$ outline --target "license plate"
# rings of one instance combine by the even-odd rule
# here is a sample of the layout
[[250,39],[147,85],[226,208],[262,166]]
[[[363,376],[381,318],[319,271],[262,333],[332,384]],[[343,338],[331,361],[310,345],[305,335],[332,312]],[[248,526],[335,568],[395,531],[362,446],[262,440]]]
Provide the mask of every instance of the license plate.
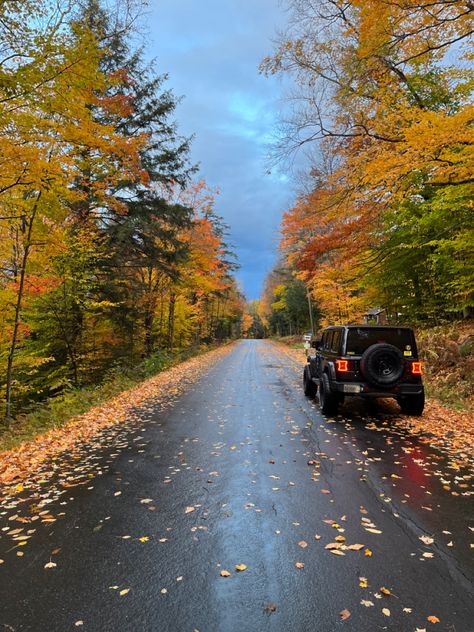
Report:
[[349,393],[357,393],[361,392],[361,388],[360,385],[356,384],[347,384],[345,385],[344,386],[344,392]]

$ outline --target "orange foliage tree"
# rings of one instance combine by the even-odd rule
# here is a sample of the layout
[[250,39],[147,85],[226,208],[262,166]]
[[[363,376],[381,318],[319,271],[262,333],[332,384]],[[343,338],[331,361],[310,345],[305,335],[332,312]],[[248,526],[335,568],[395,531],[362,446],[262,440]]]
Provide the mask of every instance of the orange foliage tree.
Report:
[[[293,0],[291,25],[273,56],[266,58],[262,66],[265,72],[290,72],[296,79],[295,100],[301,104],[287,126],[278,151],[287,153],[307,144],[317,144],[317,162],[312,171],[312,193],[303,196],[284,217],[282,246],[292,262],[324,303],[330,320],[338,319],[343,312],[348,319],[357,319],[365,306],[380,299],[389,307],[394,317],[431,318],[474,305],[473,267],[463,267],[473,246],[473,175],[472,88],[473,84],[471,43],[474,30],[474,10],[470,2],[458,1],[434,4],[426,0],[405,0],[396,3],[359,0],[320,0],[313,2]],[[343,297],[342,303],[334,297],[340,292]]]

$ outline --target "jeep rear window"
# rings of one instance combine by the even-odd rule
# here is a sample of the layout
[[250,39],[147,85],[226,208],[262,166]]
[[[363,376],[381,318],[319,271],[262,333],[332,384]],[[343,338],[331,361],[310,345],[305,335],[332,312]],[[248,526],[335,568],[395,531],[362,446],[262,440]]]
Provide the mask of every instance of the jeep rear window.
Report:
[[410,330],[398,328],[389,329],[377,328],[366,328],[362,327],[360,328],[348,329],[347,337],[346,350],[346,355],[362,355],[367,348],[374,344],[381,343],[386,343],[395,346],[407,356],[411,353],[416,357],[416,349],[412,332]]

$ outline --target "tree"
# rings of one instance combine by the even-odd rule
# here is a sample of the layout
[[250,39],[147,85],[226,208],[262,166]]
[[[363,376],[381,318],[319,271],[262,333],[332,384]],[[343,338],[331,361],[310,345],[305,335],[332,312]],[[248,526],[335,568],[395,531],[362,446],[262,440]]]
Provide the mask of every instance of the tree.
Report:
[[[4,172],[5,183],[0,201],[4,210],[2,231],[9,238],[12,255],[6,259],[4,283],[16,288],[9,347],[6,362],[6,417],[10,417],[13,376],[13,364],[19,338],[24,300],[29,284],[28,265],[33,252],[44,244],[38,240],[48,223],[63,223],[67,217],[67,204],[78,204],[86,197],[94,197],[98,206],[107,202],[110,190],[101,183],[88,183],[87,187],[71,189],[70,182],[77,178],[84,151],[94,155],[94,163],[102,172],[104,181],[111,184],[118,171],[132,182],[139,179],[139,150],[145,136],[127,140],[109,124],[103,125],[92,118],[92,106],[107,109],[109,103],[102,97],[110,84],[110,79],[97,70],[101,54],[95,36],[83,25],[73,21],[66,23],[66,9],[57,12],[46,2],[43,7],[43,17],[53,20],[53,39],[46,25],[34,23],[31,5],[20,3],[19,13],[3,8],[3,15],[8,25],[18,29],[18,40],[8,36],[9,56],[4,60],[3,83],[5,87],[0,104],[2,108],[2,155],[11,156],[16,151],[16,158]],[[19,17],[27,19],[26,28]]]
[[[314,285],[323,281],[329,291],[331,274],[340,269],[344,301],[353,305],[345,311],[355,316],[374,299],[391,300],[383,279],[395,278],[404,261],[417,278],[407,284],[408,292],[391,301],[395,313],[405,318],[432,319],[435,313],[445,315],[473,305],[472,270],[459,275],[461,262],[470,248],[474,226],[471,202],[474,189],[472,153],[472,70],[457,63],[453,66],[447,54],[455,51],[469,61],[473,57],[468,47],[474,29],[474,10],[469,2],[457,1],[435,4],[423,0],[392,3],[329,0],[289,2],[293,12],[290,26],[274,55],[263,62],[265,72],[291,72],[297,83],[295,117],[285,125],[279,154],[316,142],[321,159],[311,170],[315,174],[313,191],[303,196],[283,220],[283,245],[292,264],[297,266],[305,280]],[[417,308],[408,294],[417,293],[422,286],[435,301],[420,300]],[[419,276],[427,259],[430,274]],[[332,318],[337,318],[340,302],[332,310]]]

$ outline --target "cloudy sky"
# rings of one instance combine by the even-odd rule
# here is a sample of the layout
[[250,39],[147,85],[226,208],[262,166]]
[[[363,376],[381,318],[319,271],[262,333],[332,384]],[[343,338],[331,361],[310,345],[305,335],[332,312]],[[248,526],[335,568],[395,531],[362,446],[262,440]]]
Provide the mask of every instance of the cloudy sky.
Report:
[[292,204],[294,192],[286,176],[278,171],[267,174],[266,156],[286,89],[278,78],[266,78],[258,74],[258,66],[262,58],[272,50],[272,39],[285,21],[285,13],[279,0],[150,0],[146,26],[148,31],[148,52],[157,58],[160,71],[170,73],[168,85],[174,93],[185,97],[177,112],[180,129],[184,134],[195,134],[192,152],[192,160],[200,163],[200,174],[212,186],[220,189],[216,210],[230,226],[232,242],[236,249],[241,267],[237,276],[248,298],[253,299],[259,296],[264,277],[274,262],[278,238],[278,229],[282,212]]

